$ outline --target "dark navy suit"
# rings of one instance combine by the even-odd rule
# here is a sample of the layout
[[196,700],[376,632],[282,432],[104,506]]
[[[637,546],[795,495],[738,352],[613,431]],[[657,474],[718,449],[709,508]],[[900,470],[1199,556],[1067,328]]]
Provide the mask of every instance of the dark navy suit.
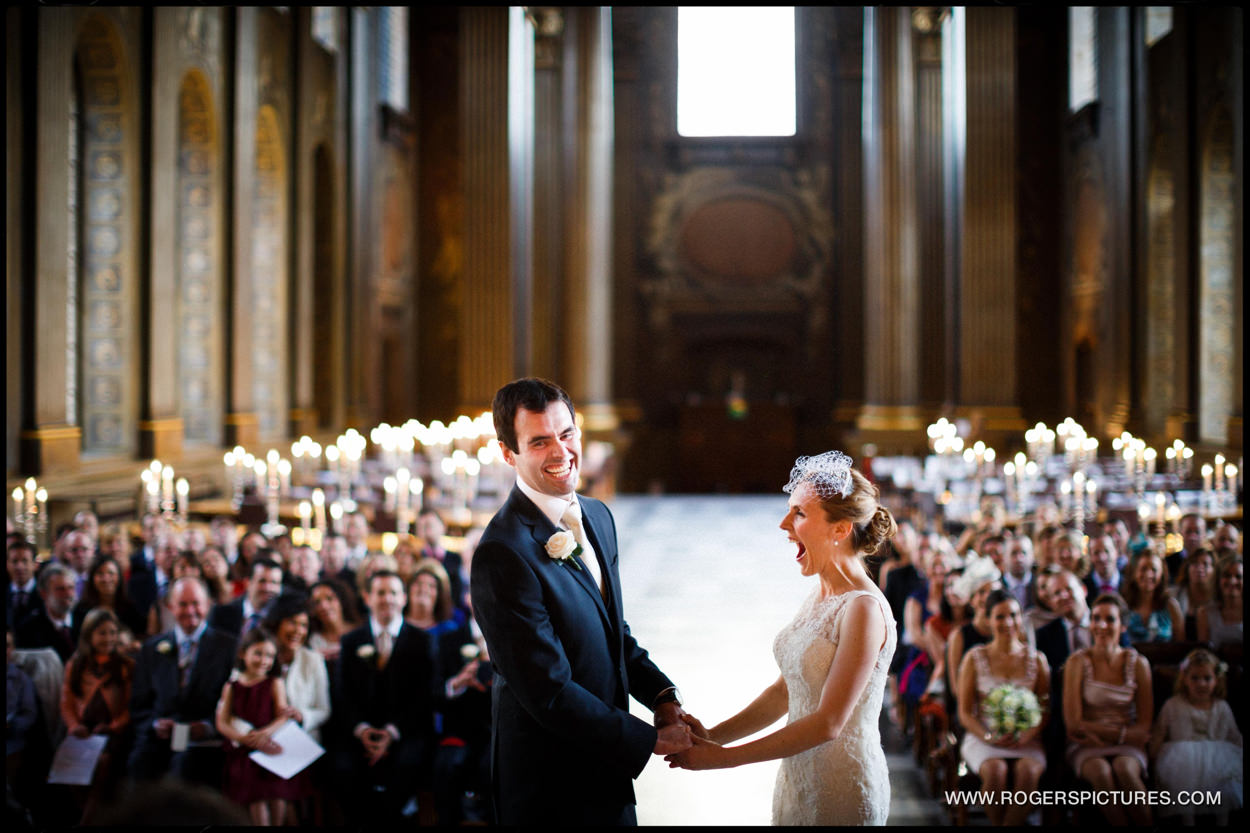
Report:
[[629,695],[650,707],[657,695],[672,684],[631,636],[623,616],[615,525],[605,504],[580,496],[584,527],[597,554],[606,589],[606,603],[587,571],[549,558],[544,545],[558,529],[519,488],[515,488],[486,529],[472,561],[471,590],[474,612],[483,631],[496,674],[493,689],[492,777],[497,818],[501,824],[635,824],[633,783],[653,753],[658,732],[651,724],[628,713]]

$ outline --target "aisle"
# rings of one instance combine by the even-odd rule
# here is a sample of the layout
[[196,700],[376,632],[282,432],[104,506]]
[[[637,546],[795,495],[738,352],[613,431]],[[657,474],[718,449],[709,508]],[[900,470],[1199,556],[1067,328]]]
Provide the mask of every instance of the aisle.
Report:
[[[799,575],[792,546],[778,527],[785,512],[786,496],[780,492],[775,496],[619,496],[610,503],[617,521],[626,616],[634,635],[682,691],[688,710],[709,725],[724,719],[748,703],[777,677],[771,642],[815,584]],[[767,825],[770,820],[772,790],[778,764],[770,762],[729,770],[694,772],[670,769],[656,757],[636,782],[640,825]],[[937,804],[924,793],[921,775],[896,737],[884,735],[894,789],[889,824],[940,824],[943,820]],[[632,711],[649,719],[647,710],[634,702]]]

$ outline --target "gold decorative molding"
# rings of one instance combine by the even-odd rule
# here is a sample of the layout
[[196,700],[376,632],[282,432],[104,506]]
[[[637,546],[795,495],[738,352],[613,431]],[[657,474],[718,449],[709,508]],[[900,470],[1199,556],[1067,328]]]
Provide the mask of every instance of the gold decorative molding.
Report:
[[914,406],[898,406],[864,405],[859,412],[856,421],[856,427],[863,431],[909,432],[916,431],[923,433],[926,426],[925,418],[920,409]]
[[224,421],[225,425],[225,444],[229,446],[238,445],[247,446],[256,444],[259,436],[259,416],[253,412],[226,413]]
[[166,419],[142,420],[138,423],[139,436],[139,453],[141,457],[165,460],[179,460],[182,456],[184,425],[182,418],[164,418]]
[[31,475],[45,475],[50,472],[71,470],[77,468],[80,462],[82,431],[80,427],[67,425],[52,425],[22,431],[19,436],[21,447],[22,471]]

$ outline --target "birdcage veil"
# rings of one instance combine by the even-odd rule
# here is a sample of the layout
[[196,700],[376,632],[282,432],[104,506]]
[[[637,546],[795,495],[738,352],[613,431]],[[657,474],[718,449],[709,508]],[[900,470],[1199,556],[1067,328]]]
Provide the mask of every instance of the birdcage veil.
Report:
[[852,458],[842,452],[834,450],[814,456],[802,456],[798,458],[791,472],[790,480],[782,489],[787,493],[792,493],[801,485],[808,484],[823,501],[836,495],[844,499],[850,495],[853,487],[851,475]]

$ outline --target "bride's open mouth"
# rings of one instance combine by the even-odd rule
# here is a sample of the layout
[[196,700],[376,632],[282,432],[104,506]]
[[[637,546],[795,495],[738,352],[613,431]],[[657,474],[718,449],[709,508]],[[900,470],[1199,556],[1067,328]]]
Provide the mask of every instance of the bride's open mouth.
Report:
[[792,541],[798,548],[795,558],[796,561],[801,561],[805,556],[806,548],[801,542],[797,541]]

